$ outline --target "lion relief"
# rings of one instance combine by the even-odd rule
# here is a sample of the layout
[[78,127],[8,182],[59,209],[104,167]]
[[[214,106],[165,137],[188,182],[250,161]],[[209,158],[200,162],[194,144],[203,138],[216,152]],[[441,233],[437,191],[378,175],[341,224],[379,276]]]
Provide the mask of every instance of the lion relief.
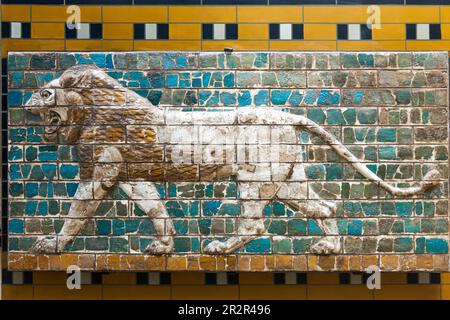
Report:
[[179,108],[165,108],[154,105],[133,91],[126,88],[99,68],[91,65],[78,65],[65,70],[60,78],[54,80],[32,94],[26,105],[27,111],[39,116],[45,127],[43,138],[49,144],[67,144],[76,146],[79,154],[80,182],[61,231],[55,236],[40,236],[31,250],[36,253],[59,253],[77,236],[90,217],[94,215],[99,204],[113,187],[119,187],[153,222],[158,237],[145,250],[146,254],[168,254],[172,252],[176,231],[156,188],[156,182],[221,181],[235,181],[238,187],[241,210],[236,234],[225,241],[213,240],[202,249],[205,254],[229,254],[265,233],[263,209],[273,200],[282,202],[301,216],[315,218],[325,236],[311,247],[311,252],[317,254],[341,254],[341,245],[337,230],[336,205],[334,201],[322,199],[308,186],[298,139],[301,130],[319,138],[364,177],[394,195],[412,195],[421,194],[439,183],[440,175],[437,170],[430,170],[422,182],[412,187],[399,188],[384,181],[369,169],[338,140],[321,126],[303,116],[272,108],[256,107],[223,108],[212,111],[184,111]]

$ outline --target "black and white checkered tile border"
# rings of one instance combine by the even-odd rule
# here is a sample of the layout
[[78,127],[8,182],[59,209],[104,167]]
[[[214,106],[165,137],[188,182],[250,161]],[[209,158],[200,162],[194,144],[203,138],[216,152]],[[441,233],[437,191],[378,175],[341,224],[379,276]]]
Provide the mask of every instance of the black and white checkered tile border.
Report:
[[364,24],[338,24],[337,27],[337,34],[338,40],[371,40],[372,38],[372,30],[370,25]]
[[441,40],[441,24],[406,24],[406,36],[407,40]]
[[65,27],[65,39],[102,39],[102,23],[77,23],[79,24],[74,24],[69,27],[66,23]]
[[31,38],[31,23],[25,22],[2,22],[1,25],[2,30],[1,31],[2,38],[22,39],[26,39]]
[[169,39],[169,24],[143,23],[134,24],[134,39],[143,40],[164,40]]
[[304,38],[303,25],[304,24],[293,24],[288,23],[284,24],[270,24],[269,27],[269,35],[271,40],[300,40]]
[[286,272],[284,273],[274,273],[273,276],[273,280],[275,285],[288,285],[303,284],[307,284],[307,274],[305,273],[293,272]]
[[207,40],[234,40],[238,39],[238,24],[223,24],[220,23],[216,24],[202,24],[202,39]]
[[139,285],[170,285],[171,283],[171,274],[168,272],[142,272],[136,274],[136,284]]

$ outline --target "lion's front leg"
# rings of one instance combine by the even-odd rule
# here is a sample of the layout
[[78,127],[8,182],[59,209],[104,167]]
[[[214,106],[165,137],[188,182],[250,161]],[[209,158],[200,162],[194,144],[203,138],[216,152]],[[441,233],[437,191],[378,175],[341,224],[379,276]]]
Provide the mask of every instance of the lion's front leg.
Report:
[[175,229],[163,202],[160,198],[158,192],[154,183],[148,182],[138,182],[136,183],[120,183],[119,186],[129,197],[142,210],[152,219],[154,227],[158,235],[158,239],[154,240],[144,251],[144,253],[158,255],[171,253],[173,249]]
[[94,168],[93,177],[93,181],[81,181],[76,192],[67,216],[64,222],[63,228],[57,236],[43,236],[38,239],[32,247],[31,251],[37,253],[58,253],[63,251],[66,245],[72,242],[86,223],[90,217],[94,215],[100,202],[105,196],[111,187],[115,185],[119,173],[122,160],[120,153],[116,148],[108,147],[103,152],[99,159],[99,165]]

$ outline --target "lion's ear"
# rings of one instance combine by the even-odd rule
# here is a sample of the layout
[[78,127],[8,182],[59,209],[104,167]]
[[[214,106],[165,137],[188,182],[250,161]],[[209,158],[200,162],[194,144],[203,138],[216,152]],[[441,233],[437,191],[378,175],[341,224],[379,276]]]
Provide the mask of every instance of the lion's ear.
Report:
[[64,71],[59,80],[61,88],[81,88],[104,87],[115,87],[117,84],[117,82],[106,74],[104,71],[94,65],[84,64],[74,66]]

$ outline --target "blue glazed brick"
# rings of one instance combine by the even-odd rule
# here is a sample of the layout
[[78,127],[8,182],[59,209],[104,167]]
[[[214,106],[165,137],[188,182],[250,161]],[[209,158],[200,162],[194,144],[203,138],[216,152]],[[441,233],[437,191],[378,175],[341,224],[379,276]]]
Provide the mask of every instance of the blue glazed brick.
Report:
[[156,232],[152,221],[148,219],[145,219],[140,221],[138,230],[137,231],[138,234],[147,235],[155,234]]
[[241,212],[241,208],[239,204],[235,203],[223,203],[220,208],[218,212],[218,215],[223,216],[239,216]]
[[448,253],[448,244],[447,240],[443,239],[435,238],[426,238],[426,252],[430,254],[439,254]]
[[9,226],[8,230],[10,233],[17,234],[23,234],[24,232],[24,220],[20,219],[10,219],[9,222]]
[[403,217],[411,216],[414,210],[414,203],[412,202],[395,202],[395,209],[398,216]]
[[416,237],[415,253],[420,254],[426,253],[425,252],[425,238],[423,237],[418,237],[417,239]]
[[176,233],[177,234],[184,235],[188,234],[189,230],[189,221],[187,220],[174,220],[173,222]]
[[251,241],[245,245],[245,251],[249,253],[270,253],[271,251],[271,239],[269,238],[263,238],[263,237]]
[[412,238],[408,237],[400,237],[394,239],[394,251],[397,252],[408,252],[412,250],[413,248],[413,243]]
[[317,222],[312,219],[309,219],[308,222],[308,235],[323,235],[323,232],[319,225],[318,226]]
[[351,235],[361,235],[362,233],[362,221],[360,220],[349,220],[348,223],[348,234]]
[[396,129],[392,128],[380,128],[378,131],[377,136],[377,140],[380,142],[396,142]]
[[60,167],[60,173],[61,179],[72,179],[76,178],[79,172],[79,167],[78,165],[66,164],[62,164]]
[[208,201],[203,201],[202,206],[203,212],[202,210],[202,215],[205,216],[215,216],[217,215],[222,204],[222,202],[221,201],[213,200],[206,200]]
[[396,160],[397,158],[397,152],[396,147],[390,146],[383,146],[379,148],[379,156],[381,160]]
[[291,219],[289,220],[288,221],[288,234],[293,236],[302,235],[306,235],[307,233],[307,221],[304,219]]

